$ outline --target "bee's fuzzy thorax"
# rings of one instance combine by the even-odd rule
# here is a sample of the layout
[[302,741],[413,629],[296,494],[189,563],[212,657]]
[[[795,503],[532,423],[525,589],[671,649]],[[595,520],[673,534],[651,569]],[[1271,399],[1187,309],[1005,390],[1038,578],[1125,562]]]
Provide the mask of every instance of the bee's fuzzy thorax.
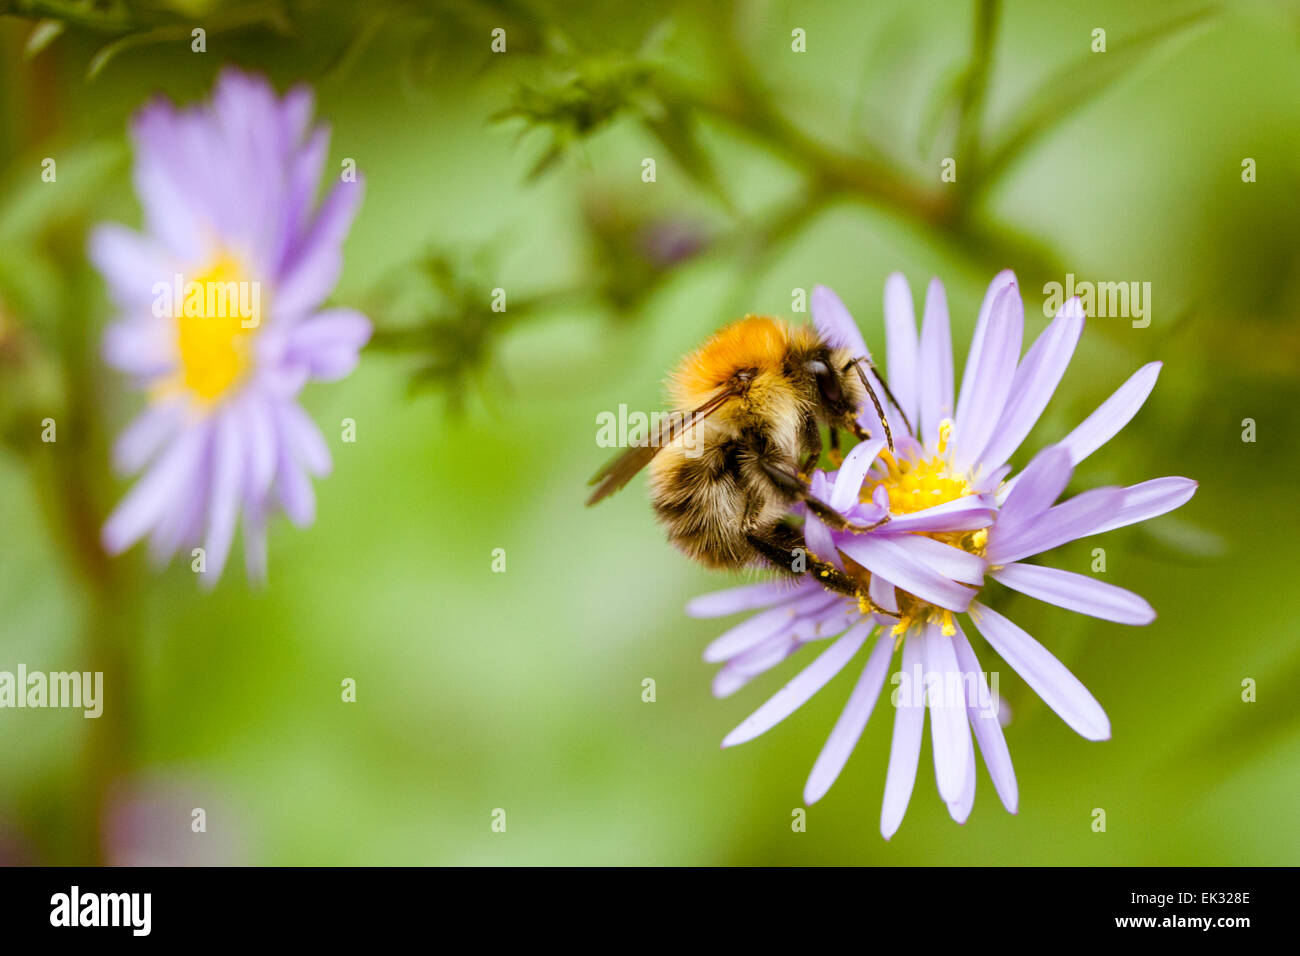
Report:
[[752,369],[756,375],[755,388],[773,387],[772,382],[782,371],[792,353],[815,349],[820,342],[816,332],[810,326],[791,326],[776,318],[751,315],[726,325],[682,360],[669,378],[668,386],[671,402],[678,410],[699,407],[710,398],[739,370]]
[[846,377],[852,358],[829,345],[811,324],[791,325],[771,317],[749,315],[722,328],[680,362],[667,381],[673,412],[693,416],[658,452],[629,451],[602,474],[618,488],[639,468],[648,465],[651,500],[672,544],[708,567],[733,569],[759,565],[788,571],[798,531],[784,522],[801,494],[790,485],[801,480],[801,468],[821,453],[820,424],[857,434],[853,418],[861,398],[855,381]]

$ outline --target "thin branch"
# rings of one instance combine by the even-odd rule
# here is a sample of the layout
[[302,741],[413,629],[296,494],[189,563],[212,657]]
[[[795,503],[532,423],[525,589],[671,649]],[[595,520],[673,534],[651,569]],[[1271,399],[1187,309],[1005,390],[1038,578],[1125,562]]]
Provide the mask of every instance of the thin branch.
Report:
[[125,33],[138,28],[176,20],[176,16],[146,19],[139,16],[125,0],[104,0],[100,3],[91,3],[75,0],[0,0],[0,16],[14,16],[36,20],[51,19],[92,31],[113,34]]
[[[992,49],[994,44],[1000,9],[999,0],[979,0],[976,6],[971,60],[965,74],[960,104],[955,156],[959,158],[962,171],[959,197],[976,191],[981,172],[981,135],[987,87],[992,63]],[[963,211],[967,208],[963,202],[961,207]]]

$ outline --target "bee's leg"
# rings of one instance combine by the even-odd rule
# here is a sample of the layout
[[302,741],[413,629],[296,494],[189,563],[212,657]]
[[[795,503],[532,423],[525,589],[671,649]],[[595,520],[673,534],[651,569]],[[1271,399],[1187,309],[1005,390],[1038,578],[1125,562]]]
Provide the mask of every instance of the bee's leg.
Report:
[[835,530],[857,533],[865,533],[875,530],[889,521],[888,515],[868,525],[858,524],[849,520],[829,505],[809,493],[805,493],[802,498],[810,510],[829,526]]
[[790,473],[789,468],[767,458],[760,458],[758,462],[767,478],[783,493],[796,500],[804,502],[810,510],[835,530],[857,533],[866,533],[876,529],[890,520],[888,516],[869,525],[861,525],[850,521],[837,511],[812,493],[797,474]]
[[808,450],[800,469],[801,475],[810,478],[822,455],[823,447],[820,429],[815,418],[810,416],[805,423],[804,432],[804,445]]
[[[778,540],[775,535],[770,538],[751,533],[747,539],[758,553],[777,569],[792,575],[811,574],[827,588],[852,597],[858,597],[858,587],[852,578],[832,565],[811,554],[796,541]],[[804,571],[795,570],[802,564]]]
[[829,456],[830,460],[837,469],[843,460],[840,448],[839,429],[832,425],[829,429],[829,446],[830,444]]
[[838,511],[812,493],[805,484],[799,483],[797,488],[787,483],[778,486],[796,499],[805,503],[809,510],[834,530],[856,533],[869,533],[889,521],[888,515],[879,520],[868,525],[859,524],[849,520]]

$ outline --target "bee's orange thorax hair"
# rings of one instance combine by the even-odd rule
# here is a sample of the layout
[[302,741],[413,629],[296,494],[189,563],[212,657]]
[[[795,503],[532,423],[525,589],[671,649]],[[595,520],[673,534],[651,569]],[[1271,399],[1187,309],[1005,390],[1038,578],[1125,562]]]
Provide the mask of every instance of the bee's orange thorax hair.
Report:
[[676,409],[687,410],[703,405],[739,370],[749,368],[758,373],[779,372],[793,344],[799,345],[814,341],[817,336],[810,327],[792,327],[775,318],[751,315],[725,326],[679,363],[669,380],[670,399]]

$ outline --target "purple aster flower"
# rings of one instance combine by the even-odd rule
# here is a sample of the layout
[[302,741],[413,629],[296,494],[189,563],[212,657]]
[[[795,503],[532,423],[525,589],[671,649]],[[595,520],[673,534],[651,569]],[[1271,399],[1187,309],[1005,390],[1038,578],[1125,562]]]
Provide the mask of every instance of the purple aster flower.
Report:
[[342,268],[341,247],[362,195],[362,182],[339,182],[315,205],[328,145],[328,130],[312,125],[313,99],[310,89],[296,88],[282,98],[262,79],[227,68],[219,77],[210,102],[182,109],[160,98],[140,110],[130,125],[136,160],[134,181],[146,218],[142,234],[116,225],[99,226],[90,239],[90,257],[107,282],[120,318],[106,331],[104,359],[148,394],[148,408],[122,433],[113,450],[114,465],[123,473],[145,472],[103,526],[102,541],[108,553],[119,553],[148,534],[151,556],[161,565],[180,549],[204,547],[204,583],[215,584],[222,573],[241,514],[248,575],[260,581],[266,574],[266,520],[279,508],[300,528],[314,520],[315,500],[310,477],[328,474],[332,462],[324,438],[296,400],[306,382],[338,380],[351,372],[372,329],[369,320],[353,309],[321,309]]
[[[987,576],[1032,597],[1090,616],[1130,624],[1150,624],[1156,614],[1140,595],[1090,577],[1025,561],[1068,542],[1152,518],[1183,505],[1195,492],[1196,482],[1172,476],[1122,488],[1098,488],[1057,503],[1077,465],[1129,423],[1153,389],[1160,363],[1145,365],[1063,440],[1040,451],[1018,475],[1007,462],[1037,422],[1065,372],[1084,326],[1079,300],[1071,299],[1022,357],[1023,307],[1013,274],[1003,271],[989,286],[980,313],[956,403],[946,294],[937,279],[929,285],[919,336],[910,291],[899,273],[887,280],[884,305],[889,383],[898,406],[886,409],[896,444],[892,454],[882,441],[865,441],[852,449],[834,473],[814,472],[812,492],[858,524],[890,519],[868,535],[833,531],[813,514],[803,514],[807,550],[839,567],[861,584],[856,601],[825,589],[810,578],[752,585],[697,598],[686,610],[698,617],[757,611],[710,644],[704,659],[722,664],[712,689],[724,697],[814,641],[835,638],[810,664],[723,740],[724,747],[751,740],[788,716],[867,648],[860,676],[807,781],[803,798],[813,804],[833,785],[864,729],[900,647],[902,664],[891,699],[896,711],[880,829],[887,840],[899,829],[913,789],[928,710],[938,792],[956,821],[965,822],[974,803],[976,742],[1006,810],[1018,810],[1017,783],[1002,729],[996,686],[992,688],[956,615],[964,612],[987,642],[1070,727],[1091,741],[1109,738],[1109,718],[1091,694],[1049,651],[1018,626],[977,599]],[[820,286],[813,294],[813,318],[823,335],[859,355],[871,355],[849,313],[833,292]],[[864,409],[862,424],[870,429],[873,412]]]

